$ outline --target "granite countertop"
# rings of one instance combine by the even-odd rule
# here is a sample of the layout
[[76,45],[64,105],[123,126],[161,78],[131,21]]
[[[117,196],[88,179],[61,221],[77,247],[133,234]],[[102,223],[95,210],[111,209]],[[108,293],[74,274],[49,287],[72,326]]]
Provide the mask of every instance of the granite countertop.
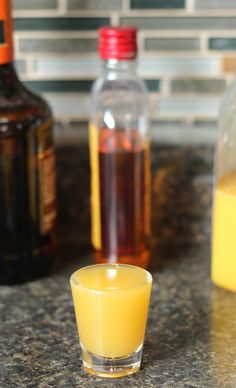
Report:
[[69,276],[74,269],[92,262],[89,239],[90,228],[89,215],[89,175],[88,152],[86,144],[58,147],[59,247],[60,254],[52,272],[49,276],[27,284],[10,287],[0,287],[0,388],[35,387],[124,387],[215,387],[236,387],[236,295],[212,286],[209,278],[210,256],[210,225],[213,147],[182,147],[154,146],[152,152],[153,192],[153,244],[151,270],[154,280],[148,324],[141,371],[134,375],[116,380],[101,379],[88,375],[81,369],[80,352],[69,285]]

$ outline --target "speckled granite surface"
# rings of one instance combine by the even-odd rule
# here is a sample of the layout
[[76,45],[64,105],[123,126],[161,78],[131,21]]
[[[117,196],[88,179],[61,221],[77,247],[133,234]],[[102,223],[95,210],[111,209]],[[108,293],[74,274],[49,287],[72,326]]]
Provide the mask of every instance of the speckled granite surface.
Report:
[[48,277],[27,284],[10,287],[0,287],[0,388],[35,387],[124,387],[215,387],[236,387],[236,295],[213,287],[209,279],[210,237],[210,216],[212,173],[212,148],[191,148],[153,147],[152,159],[153,181],[153,248],[151,269],[154,277],[154,282],[143,359],[142,370],[135,375],[112,381],[87,375],[81,370],[80,353],[69,286],[69,274],[76,268],[91,262],[89,239],[89,171],[86,145],[60,148],[58,153],[59,219],[60,254],[52,272]]

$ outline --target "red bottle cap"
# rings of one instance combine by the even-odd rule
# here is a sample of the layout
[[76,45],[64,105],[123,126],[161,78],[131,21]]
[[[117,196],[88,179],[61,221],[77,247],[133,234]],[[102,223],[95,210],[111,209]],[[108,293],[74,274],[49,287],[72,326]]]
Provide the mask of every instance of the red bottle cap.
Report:
[[106,27],[102,27],[98,30],[99,34],[99,49],[98,47],[99,54],[102,59],[132,60],[132,59],[136,58],[137,52],[137,45],[136,41],[137,29],[133,27],[112,27],[108,26]]

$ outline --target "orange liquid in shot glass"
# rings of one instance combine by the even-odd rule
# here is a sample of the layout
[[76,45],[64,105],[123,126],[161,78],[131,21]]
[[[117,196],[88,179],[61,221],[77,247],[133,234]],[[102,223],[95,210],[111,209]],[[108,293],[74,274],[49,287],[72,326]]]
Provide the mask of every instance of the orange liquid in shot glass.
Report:
[[73,299],[81,346],[90,352],[98,356],[114,358],[126,356],[136,351],[142,346],[144,338],[152,282],[151,275],[146,271],[138,267],[125,265],[107,265],[90,266],[78,271],[73,275],[74,279],[71,282]]

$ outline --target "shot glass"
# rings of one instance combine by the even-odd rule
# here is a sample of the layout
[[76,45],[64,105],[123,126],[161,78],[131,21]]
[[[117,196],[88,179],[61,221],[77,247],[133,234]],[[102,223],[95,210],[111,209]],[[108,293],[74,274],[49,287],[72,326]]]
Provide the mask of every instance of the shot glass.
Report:
[[73,273],[70,280],[76,318],[82,353],[83,366],[86,372],[99,376],[114,378],[125,376],[136,372],[140,369],[142,353],[152,282],[152,277],[150,273],[139,267],[123,264],[99,264],[85,267]]

